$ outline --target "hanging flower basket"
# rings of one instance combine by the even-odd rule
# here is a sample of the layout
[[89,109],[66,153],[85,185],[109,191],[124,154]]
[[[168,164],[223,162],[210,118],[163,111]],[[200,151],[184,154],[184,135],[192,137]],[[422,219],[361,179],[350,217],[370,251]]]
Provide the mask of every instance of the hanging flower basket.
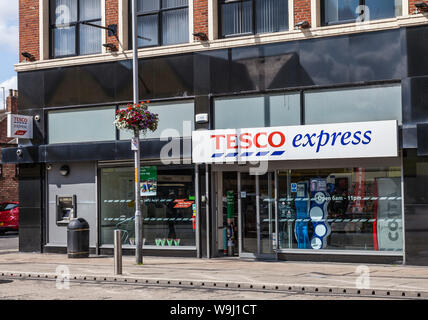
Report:
[[148,109],[147,105],[149,101],[145,102],[141,102],[137,104],[128,104],[125,109],[119,110],[116,111],[116,117],[114,123],[119,130],[126,130],[131,131],[135,133],[139,132],[140,133],[146,134],[148,129],[152,132],[156,130],[158,125],[158,115],[150,112]]

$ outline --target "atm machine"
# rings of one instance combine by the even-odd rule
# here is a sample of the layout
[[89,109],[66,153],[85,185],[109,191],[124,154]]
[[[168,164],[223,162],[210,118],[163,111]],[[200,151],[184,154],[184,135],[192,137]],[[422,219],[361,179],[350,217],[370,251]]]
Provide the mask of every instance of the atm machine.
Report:
[[76,205],[76,195],[66,196],[61,196],[57,195],[56,198],[56,210],[57,214],[56,217],[56,222],[58,226],[67,226],[70,221],[75,218],[77,218]]

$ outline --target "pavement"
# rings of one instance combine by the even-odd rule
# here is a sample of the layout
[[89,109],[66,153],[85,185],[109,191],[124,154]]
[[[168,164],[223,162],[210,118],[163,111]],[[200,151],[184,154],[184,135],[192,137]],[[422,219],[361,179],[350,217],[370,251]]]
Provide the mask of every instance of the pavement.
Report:
[[70,259],[64,254],[21,253],[16,250],[0,250],[0,280],[15,279],[39,280],[52,279],[70,279],[70,281],[125,284],[191,288],[214,289],[249,290],[271,292],[285,292],[343,295],[367,297],[379,297],[421,299],[428,299],[428,268],[416,266],[337,263],[325,263],[245,260],[237,258],[227,258],[205,259],[165,257],[144,257],[144,265],[136,265],[134,256],[123,256],[123,275],[114,275],[114,261],[112,256],[93,256],[81,259]]
[[10,231],[12,232],[7,232],[4,234],[0,235],[0,250],[9,249],[17,249],[19,245],[19,236],[18,232],[14,232]]

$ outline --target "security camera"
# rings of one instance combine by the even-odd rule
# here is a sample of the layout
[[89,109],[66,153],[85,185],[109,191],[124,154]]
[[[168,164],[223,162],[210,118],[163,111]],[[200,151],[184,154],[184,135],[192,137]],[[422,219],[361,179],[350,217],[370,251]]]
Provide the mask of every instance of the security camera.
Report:
[[16,152],[17,156],[20,157],[21,157],[23,153],[22,149],[18,149]]
[[41,120],[40,119],[40,117],[41,116],[37,115],[33,118],[37,121]]
[[46,167],[47,170],[51,170],[52,169],[52,165],[51,164],[47,164]]

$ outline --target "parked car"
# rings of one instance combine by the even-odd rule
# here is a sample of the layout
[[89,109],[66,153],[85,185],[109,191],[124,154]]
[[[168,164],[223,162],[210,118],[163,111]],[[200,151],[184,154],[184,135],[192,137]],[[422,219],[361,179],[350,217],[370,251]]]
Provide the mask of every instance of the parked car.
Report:
[[5,203],[0,203],[0,234],[4,234],[7,231],[18,231],[19,229],[19,206],[18,208],[19,203],[17,202],[3,202]]

